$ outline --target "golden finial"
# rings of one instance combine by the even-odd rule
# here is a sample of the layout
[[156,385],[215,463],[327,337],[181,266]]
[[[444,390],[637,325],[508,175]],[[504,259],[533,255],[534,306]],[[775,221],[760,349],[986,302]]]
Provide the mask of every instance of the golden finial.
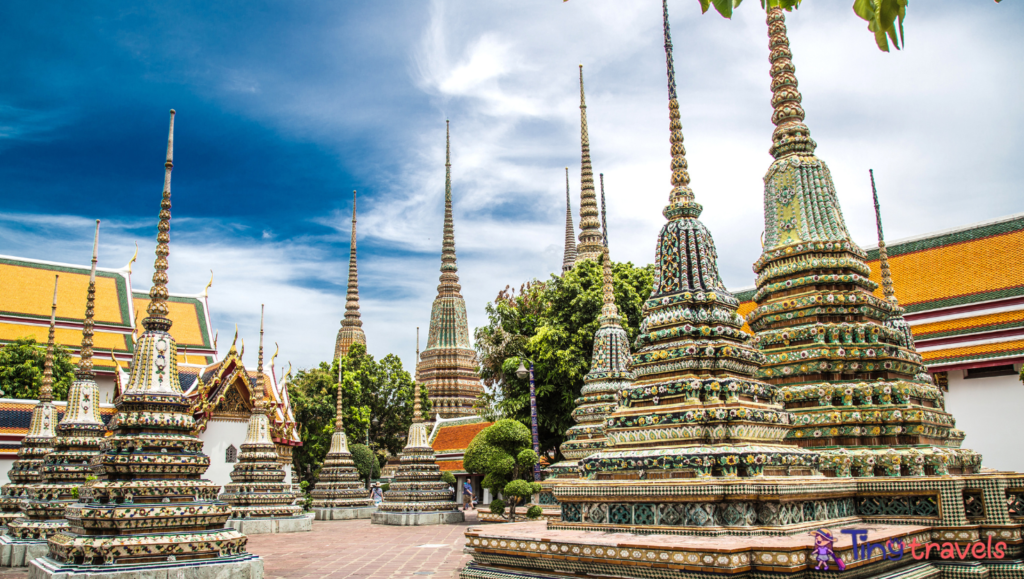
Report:
[[132,257],[128,263],[123,269],[127,270],[128,274],[132,274],[132,265],[136,260],[138,256],[139,247],[137,242],[135,242],[135,251]]
[[876,226],[878,241],[880,270],[884,296],[888,301],[898,305],[898,301],[895,294],[884,238],[882,223],[880,215],[880,207],[872,169],[868,169],[871,183],[876,221]]
[[77,380],[94,380],[93,361],[94,314],[95,308],[96,284],[96,271],[98,259],[98,243],[100,224],[100,220],[97,218],[88,290],[85,315],[83,323],[80,359],[75,374]]
[[109,354],[112,361],[114,365],[114,398],[116,399],[120,392],[121,384],[121,367],[115,356],[112,349]]
[[452,203],[451,168],[450,155],[450,123],[446,119],[446,152],[445,205],[441,267],[440,283],[438,287],[439,294],[454,297],[461,297],[457,263],[454,234]]
[[[418,370],[417,375],[414,381],[413,422],[414,424],[422,422],[421,412],[420,389],[420,383],[418,379]],[[417,367],[419,360],[419,326],[416,329],[416,351]]]
[[336,404],[336,409],[335,432],[343,431],[343,370],[345,357],[338,358],[339,365],[338,376],[338,386]]
[[279,347],[278,343],[275,342],[275,351],[271,358],[269,366],[270,366],[272,370],[275,366],[275,360],[278,355],[279,351]]
[[566,217],[565,244],[562,268],[563,274],[574,267],[577,256],[577,250],[575,240],[575,233],[572,219],[570,193],[569,176],[569,168],[565,167],[566,183]]
[[254,403],[253,408],[254,412],[265,412],[265,391],[263,369],[263,364],[264,360],[263,353],[264,323],[264,304],[261,304],[261,313],[260,336],[258,352],[257,371]]
[[602,245],[598,212],[590,153],[589,135],[587,121],[585,95],[583,77],[583,65],[579,64],[581,132],[581,181],[580,224],[579,243],[577,247],[577,260],[596,259],[601,255],[601,249]]
[[53,380],[52,372],[55,336],[55,314],[57,307],[57,290],[59,275],[55,275],[54,291],[49,328],[47,347],[44,363],[44,368],[39,397],[39,401],[45,403],[52,402],[53,396],[52,388]]
[[172,108],[170,112],[170,122],[165,169],[165,180],[159,217],[156,254],[156,259],[154,264],[153,285],[149,291],[150,301],[147,311],[147,317],[143,321],[143,325],[146,330],[151,330],[167,332],[172,325],[172,321],[168,318],[169,310],[167,305],[168,291],[167,287],[168,277],[166,272],[168,268],[169,243],[170,239],[169,235],[171,214],[171,171],[173,167],[173,136],[175,112]]
[[236,322],[236,325],[234,335],[231,346],[230,345],[229,353],[234,352],[238,353],[237,352],[236,345],[238,341],[238,326]]
[[244,339],[243,337],[240,341],[240,346],[238,352],[238,358],[241,359],[244,357],[244,351],[245,347],[244,343]]
[[216,352],[218,348],[217,343],[219,335],[219,331],[214,333],[216,334],[215,335],[213,339],[213,347],[215,351]]
[[671,166],[672,172],[671,183],[673,187],[670,196],[669,205],[662,212],[669,219],[698,218],[703,208],[696,201],[692,190],[689,186],[690,181],[684,143],[674,70],[673,49],[667,4],[667,0],[663,0],[663,25],[668,85],[671,153],[672,157]]
[[769,151],[775,159],[797,153],[812,155],[817,145],[810,136],[810,130],[804,122],[805,114],[801,105],[802,97],[799,91],[785,24],[785,16],[783,10],[776,6],[768,10],[767,19],[769,30],[769,46],[770,50],[772,102],[773,108],[772,122],[776,127],[772,135],[773,143]]
[[204,289],[200,295],[202,296],[200,297],[208,297],[208,291],[212,285],[214,277],[213,278],[213,273],[212,269],[210,270],[211,276],[211,277],[209,281],[204,288]]

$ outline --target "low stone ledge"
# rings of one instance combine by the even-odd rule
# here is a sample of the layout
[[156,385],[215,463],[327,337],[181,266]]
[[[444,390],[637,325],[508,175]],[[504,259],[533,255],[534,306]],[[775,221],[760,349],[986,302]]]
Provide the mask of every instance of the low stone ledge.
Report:
[[417,526],[443,524],[451,524],[464,522],[465,518],[464,512],[456,510],[457,511],[423,512],[378,512],[373,515],[371,520],[372,524],[379,524],[401,526]]

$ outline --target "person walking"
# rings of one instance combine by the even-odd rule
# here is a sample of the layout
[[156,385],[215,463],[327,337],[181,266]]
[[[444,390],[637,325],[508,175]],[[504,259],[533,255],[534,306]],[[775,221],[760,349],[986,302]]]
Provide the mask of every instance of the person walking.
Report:
[[463,485],[463,510],[466,511],[471,509],[473,505],[473,496],[474,498],[473,488],[471,483],[468,478]]
[[383,490],[379,482],[375,482],[371,490],[371,497],[375,505],[379,505],[383,500]]

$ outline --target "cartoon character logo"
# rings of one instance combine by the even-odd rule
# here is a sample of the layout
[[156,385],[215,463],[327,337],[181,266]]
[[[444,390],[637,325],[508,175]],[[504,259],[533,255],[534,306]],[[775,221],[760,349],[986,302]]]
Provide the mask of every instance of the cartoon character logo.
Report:
[[845,570],[845,562],[833,551],[834,538],[833,534],[827,529],[820,529],[811,533],[815,539],[815,546],[812,561],[816,562],[814,570],[829,570],[829,562],[834,561],[839,571]]

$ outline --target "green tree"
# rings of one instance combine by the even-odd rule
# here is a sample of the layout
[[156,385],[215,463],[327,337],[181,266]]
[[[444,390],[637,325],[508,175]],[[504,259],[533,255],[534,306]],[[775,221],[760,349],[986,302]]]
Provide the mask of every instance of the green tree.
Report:
[[[583,378],[589,370],[594,338],[603,301],[603,274],[601,262],[582,261],[561,277],[553,276],[547,282],[524,285],[518,296],[502,292],[494,302],[486,306],[488,325],[475,330],[475,339],[481,365],[480,375],[487,389],[483,402],[494,408],[493,414],[517,420],[526,426],[530,424],[529,379],[520,379],[515,373],[521,361],[527,366],[533,360],[537,401],[539,445],[542,452],[554,451],[557,457],[566,430],[574,424],[571,414],[583,385]],[[613,264],[613,287],[616,303],[631,341],[638,335],[643,302],[651,293],[653,285],[653,266],[637,267],[628,262]]]
[[[378,362],[367,353],[363,345],[354,344],[345,357],[331,363],[321,362],[318,367],[301,370],[287,386],[303,444],[293,452],[293,467],[301,478],[313,484],[318,480],[319,471],[330,447],[336,414],[339,363],[344,367],[343,400],[345,432],[351,447],[370,436],[370,449],[382,449],[394,454],[401,450],[412,418],[413,383],[409,373],[403,370],[401,360],[396,356],[390,354]],[[428,412],[430,407],[426,392],[421,392],[421,404]]]
[[[397,455],[404,446],[413,415],[414,382],[410,373],[404,369],[400,358],[390,353],[373,366],[371,371],[364,376],[364,396],[361,402],[369,409],[369,437],[373,450],[384,451],[390,455]],[[420,402],[424,416],[429,416],[432,408],[426,388],[421,388]]]
[[456,477],[449,471],[445,471],[442,473],[441,480],[451,485],[456,485],[457,481]]
[[349,447],[351,453],[356,467],[361,477],[368,486],[373,478],[379,478],[381,472],[379,463],[370,448],[363,444],[350,444]]
[[540,491],[540,484],[532,481],[533,466],[538,463],[538,456],[532,449],[532,438],[530,430],[518,421],[510,419],[503,419],[479,432],[469,444],[464,457],[464,468],[471,473],[483,474],[482,486],[491,490],[494,495],[503,494],[510,509],[509,520],[514,522],[516,506],[529,500],[532,495]]
[[[0,389],[4,397],[15,399],[38,399],[45,365],[46,345],[37,343],[34,338],[21,338],[0,347]],[[66,400],[69,388],[74,379],[74,369],[68,349],[55,343],[52,370],[54,400]]]

